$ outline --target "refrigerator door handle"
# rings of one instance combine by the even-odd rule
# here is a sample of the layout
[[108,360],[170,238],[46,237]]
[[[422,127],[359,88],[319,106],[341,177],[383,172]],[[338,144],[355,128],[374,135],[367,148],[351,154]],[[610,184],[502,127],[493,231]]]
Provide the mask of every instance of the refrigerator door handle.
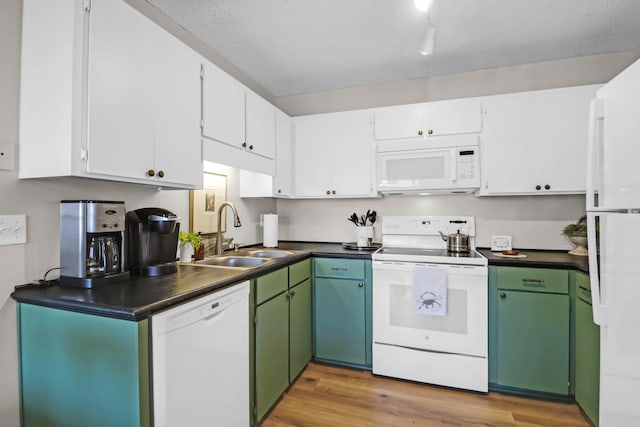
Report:
[[602,163],[599,153],[602,153],[601,146],[602,142],[600,136],[601,125],[604,118],[604,99],[595,98],[590,102],[589,129],[587,155],[586,198],[586,211],[597,209],[595,196],[599,189],[600,179],[600,166]]
[[596,240],[596,221],[597,213],[587,212],[587,229],[589,270],[591,291],[593,318],[595,324],[602,326],[607,325],[608,306],[602,303],[601,296],[601,283],[599,279],[599,267]]

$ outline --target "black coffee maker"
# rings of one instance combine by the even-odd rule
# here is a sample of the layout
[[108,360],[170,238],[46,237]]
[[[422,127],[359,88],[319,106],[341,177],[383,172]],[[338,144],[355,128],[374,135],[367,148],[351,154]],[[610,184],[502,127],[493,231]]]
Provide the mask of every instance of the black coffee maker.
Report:
[[143,208],[127,212],[125,217],[127,242],[127,253],[128,267],[131,274],[143,276],[160,276],[177,272],[176,259],[179,228],[178,217],[170,211],[160,208]]

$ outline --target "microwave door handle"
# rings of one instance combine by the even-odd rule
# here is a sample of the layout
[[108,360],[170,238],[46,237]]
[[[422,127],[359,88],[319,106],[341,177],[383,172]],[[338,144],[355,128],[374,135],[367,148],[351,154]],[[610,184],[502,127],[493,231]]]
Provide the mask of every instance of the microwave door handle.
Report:
[[454,183],[457,181],[457,158],[459,154],[456,150],[452,150],[451,163],[451,182]]
[[[590,102],[589,117],[589,129],[587,153],[586,193],[586,210],[594,210],[597,208],[594,194],[598,193],[601,175],[600,166],[602,165],[601,148],[602,143],[601,136],[602,123],[604,118],[604,100],[596,98]],[[599,196],[602,197],[601,191]]]

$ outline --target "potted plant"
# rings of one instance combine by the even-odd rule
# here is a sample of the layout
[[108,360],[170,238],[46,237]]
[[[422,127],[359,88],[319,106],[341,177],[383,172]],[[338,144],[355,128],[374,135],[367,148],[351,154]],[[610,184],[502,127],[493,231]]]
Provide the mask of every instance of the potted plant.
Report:
[[180,249],[180,262],[191,262],[192,256],[194,255],[194,251],[198,249],[202,244],[202,236],[198,234],[191,232],[180,231],[178,237]]
[[569,254],[583,256],[588,256],[587,245],[587,230],[586,217],[582,216],[576,223],[569,224],[563,228],[562,235],[566,236],[570,241],[576,245],[576,247],[568,252]]

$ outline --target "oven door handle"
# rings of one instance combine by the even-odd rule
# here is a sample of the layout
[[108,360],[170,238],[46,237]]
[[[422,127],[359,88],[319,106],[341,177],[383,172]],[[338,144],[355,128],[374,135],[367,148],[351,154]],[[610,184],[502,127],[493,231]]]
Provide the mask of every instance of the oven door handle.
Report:
[[419,266],[442,268],[443,266],[438,264],[416,263],[401,262],[381,261],[374,261],[372,264],[373,269],[392,271],[411,271],[414,267]]

